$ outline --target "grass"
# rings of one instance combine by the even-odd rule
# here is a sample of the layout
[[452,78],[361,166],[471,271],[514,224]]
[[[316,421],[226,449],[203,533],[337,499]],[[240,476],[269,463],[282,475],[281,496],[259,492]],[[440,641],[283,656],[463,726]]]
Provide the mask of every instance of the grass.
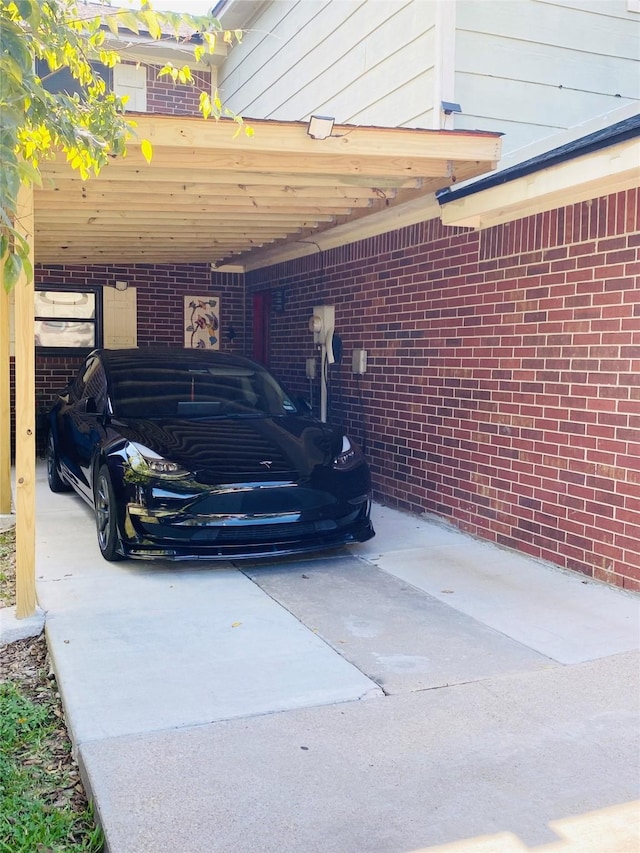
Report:
[[17,685],[9,682],[0,685],[0,851],[8,853],[50,853],[61,851],[72,853],[96,853],[102,849],[102,834],[94,824],[92,811],[87,805],[80,813],[74,808],[77,780],[69,776],[60,760],[56,719],[53,707],[47,704],[38,704],[24,694]]
[[0,533],[0,607],[7,607],[15,604],[15,528]]
[[[49,674],[46,640],[41,636],[15,642],[0,648],[0,853],[100,853],[104,843],[102,832],[95,824],[92,808],[88,803],[71,750],[54,677]],[[0,607],[13,604],[13,572],[15,539],[12,532],[0,533]]]

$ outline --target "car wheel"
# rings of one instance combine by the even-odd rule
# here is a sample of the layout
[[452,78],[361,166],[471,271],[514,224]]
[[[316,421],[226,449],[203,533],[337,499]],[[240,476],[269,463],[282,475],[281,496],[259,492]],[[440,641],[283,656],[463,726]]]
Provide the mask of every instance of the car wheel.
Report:
[[70,487],[60,476],[58,468],[58,458],[53,433],[50,432],[48,437],[47,446],[47,477],[50,490],[55,493],[69,491]]
[[94,500],[98,542],[100,551],[104,559],[108,561],[116,561],[122,559],[121,555],[117,552],[118,541],[117,518],[117,507],[111,478],[107,466],[103,465],[99,471],[95,487]]

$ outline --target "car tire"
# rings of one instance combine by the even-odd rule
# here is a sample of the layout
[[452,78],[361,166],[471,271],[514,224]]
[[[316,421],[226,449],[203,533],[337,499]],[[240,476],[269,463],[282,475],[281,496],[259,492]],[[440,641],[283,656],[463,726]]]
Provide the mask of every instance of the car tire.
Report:
[[114,491],[108,467],[104,464],[99,471],[94,490],[94,503],[98,543],[102,557],[106,560],[111,562],[121,560],[122,556],[117,550],[119,542],[117,523],[117,509]]
[[47,478],[49,487],[52,492],[57,493],[66,492],[70,490],[70,486],[60,477],[58,466],[58,459],[54,436],[52,432],[49,432],[47,443],[47,452],[46,456],[47,466]]

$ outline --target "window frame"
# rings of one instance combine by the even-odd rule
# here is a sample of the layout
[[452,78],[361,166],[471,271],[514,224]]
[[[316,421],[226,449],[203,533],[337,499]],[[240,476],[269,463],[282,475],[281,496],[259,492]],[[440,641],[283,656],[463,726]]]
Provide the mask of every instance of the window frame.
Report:
[[94,318],[84,318],[80,320],[76,317],[55,317],[34,313],[34,327],[36,320],[49,320],[63,322],[77,322],[94,323],[94,344],[88,347],[80,346],[76,347],[43,345],[35,343],[35,326],[34,330],[34,343],[36,355],[42,355],[53,356],[57,355],[64,356],[72,355],[81,357],[85,357],[93,351],[103,346],[103,320],[102,287],[94,285],[82,286],[73,286],[68,284],[54,283],[39,283],[34,288],[36,292],[56,292],[86,294],[93,294],[94,298],[95,314]]
[[[48,60],[36,58],[34,66],[35,74],[40,78],[43,88],[53,94],[63,93],[69,96],[77,94],[82,98],[87,96],[84,88],[72,75],[65,66],[52,72],[47,61]],[[98,61],[92,60],[89,63],[95,75],[104,80],[108,92],[113,92],[113,72],[111,68]]]

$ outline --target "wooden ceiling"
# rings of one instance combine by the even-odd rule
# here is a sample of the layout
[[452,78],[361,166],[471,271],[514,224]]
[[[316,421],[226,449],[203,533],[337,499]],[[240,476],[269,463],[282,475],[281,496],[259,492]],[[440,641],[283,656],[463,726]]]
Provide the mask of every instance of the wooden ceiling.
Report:
[[313,239],[318,233],[423,197],[432,199],[434,191],[494,169],[500,156],[500,135],[482,132],[371,128],[335,126],[331,137],[318,141],[307,135],[307,124],[251,120],[254,135],[237,134],[234,122],[147,114],[134,116],[139,139],[148,139],[153,145],[153,158],[149,165],[133,140],[125,157],[114,158],[98,177],[85,181],[61,159],[43,164],[43,186],[34,192],[35,261],[42,264],[157,263],[205,263],[243,265],[266,248]]

